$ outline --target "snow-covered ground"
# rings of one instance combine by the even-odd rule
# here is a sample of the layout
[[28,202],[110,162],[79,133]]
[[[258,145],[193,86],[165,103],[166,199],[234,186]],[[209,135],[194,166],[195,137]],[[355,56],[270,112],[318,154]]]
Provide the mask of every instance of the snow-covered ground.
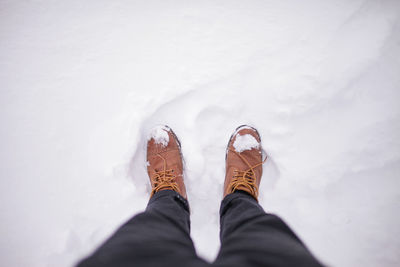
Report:
[[152,0],[141,1],[123,0],[28,0],[22,1],[0,0],[0,175],[0,234],[0,266],[71,266],[81,257],[88,254],[128,218],[144,209],[148,200],[149,188],[144,159],[144,145],[149,129],[158,124],[169,124],[181,140],[186,164],[186,181],[192,212],[192,235],[199,254],[212,262],[218,251],[218,212],[224,176],[224,153],[229,137],[236,126],[246,123],[255,126],[262,135],[263,146],[271,156],[264,168],[260,202],[266,210],[281,215],[324,263],[334,266],[400,266],[400,1],[394,0],[291,0],[202,1]]

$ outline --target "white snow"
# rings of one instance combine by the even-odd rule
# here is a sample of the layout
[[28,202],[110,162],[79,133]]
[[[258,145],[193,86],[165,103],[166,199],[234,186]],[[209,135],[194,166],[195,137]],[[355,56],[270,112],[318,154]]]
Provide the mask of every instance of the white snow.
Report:
[[248,134],[240,135],[242,134],[237,134],[235,138],[235,140],[233,144],[235,151],[240,153],[244,151],[253,149],[254,148],[259,148],[259,143],[252,135]]
[[155,144],[159,144],[163,147],[165,147],[168,145],[169,141],[169,137],[168,133],[169,129],[164,126],[155,126],[151,131],[147,140],[154,139]]
[[249,1],[117,0],[54,0],[4,1],[0,3],[0,202],[1,226],[0,255],[3,266],[70,266],[93,250],[129,217],[145,209],[150,189],[145,163],[145,146],[148,134],[154,125],[169,125],[180,139],[185,162],[187,191],[191,206],[192,234],[198,254],[211,261],[219,250],[219,203],[222,197],[225,162],[225,148],[232,133],[238,125],[253,125],[261,134],[262,146],[270,156],[265,164],[260,191],[260,202],[265,210],[280,215],[323,262],[331,266],[351,267],[400,266],[400,103],[400,0],[311,0]]

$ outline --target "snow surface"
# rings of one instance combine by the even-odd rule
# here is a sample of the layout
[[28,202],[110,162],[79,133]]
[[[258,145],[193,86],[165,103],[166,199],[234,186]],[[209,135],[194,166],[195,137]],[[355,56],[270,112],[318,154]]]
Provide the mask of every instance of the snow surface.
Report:
[[[168,145],[169,141],[169,137],[168,133],[169,129],[167,127],[163,126],[157,126],[153,128],[150,133],[147,140],[155,139],[154,140],[155,144],[159,144],[163,147],[165,147]],[[145,163],[148,164],[148,163],[149,162]]]
[[96,247],[130,216],[144,210],[150,191],[145,162],[145,143],[150,129],[157,124],[169,125],[180,139],[186,166],[186,181],[192,212],[192,235],[199,255],[211,261],[218,253],[218,211],[224,176],[225,148],[231,134],[238,125],[250,124],[258,129],[269,158],[264,167],[260,201],[264,208],[283,217],[321,261],[333,266],[400,266],[400,74],[400,0],[358,0],[248,1],[106,0],[33,0],[21,1],[1,0],[0,5],[0,65],[1,181],[0,204],[1,224],[0,257],[3,266],[70,266]]
[[251,135],[249,134],[245,134],[243,135],[237,134],[235,140],[233,144],[235,151],[240,153],[244,151],[253,149],[254,148],[259,148],[260,143]]

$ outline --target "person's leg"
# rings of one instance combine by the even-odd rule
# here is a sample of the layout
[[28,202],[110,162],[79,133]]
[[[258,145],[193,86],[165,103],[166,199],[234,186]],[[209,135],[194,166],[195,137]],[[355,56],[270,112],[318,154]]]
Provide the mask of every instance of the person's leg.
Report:
[[221,230],[220,234],[221,244],[220,252],[215,262],[216,266],[316,266],[321,266],[318,262],[294,233],[280,218],[274,215],[265,213],[257,201],[262,174],[262,165],[267,159],[262,157],[261,139],[257,130],[245,125],[237,128],[231,137],[228,143],[226,157],[226,173],[224,187],[224,198],[221,205],[220,214]]
[[135,216],[125,224],[91,256],[80,263],[79,267],[109,267],[137,266],[141,267],[150,266],[158,267],[163,266],[207,266],[206,262],[197,257],[190,234],[189,210],[183,174],[183,166],[180,142],[172,130],[166,126],[162,126],[153,129],[147,143],[147,168],[152,189],[149,203],[145,212]]
[[221,248],[218,256],[214,264],[218,266],[304,266],[308,267],[321,265],[291,229],[277,216],[265,213],[263,209],[251,195],[243,191],[237,191],[226,196],[221,204],[220,215],[221,230],[220,234],[221,242]]
[[162,266],[207,266],[208,264],[201,259],[197,257],[193,243],[190,237],[190,230],[189,207],[186,199],[176,192],[171,190],[164,190],[155,193],[149,202],[145,212],[135,216],[121,227],[99,248],[89,257],[78,264],[78,267],[99,267],[108,266],[112,267],[133,266],[153,266],[157,267]]

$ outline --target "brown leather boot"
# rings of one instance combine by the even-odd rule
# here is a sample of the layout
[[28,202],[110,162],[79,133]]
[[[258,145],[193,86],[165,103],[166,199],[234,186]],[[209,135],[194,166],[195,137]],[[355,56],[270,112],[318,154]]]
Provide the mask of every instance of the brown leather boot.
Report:
[[266,161],[266,157],[263,161],[262,154],[261,140],[257,130],[255,128],[244,125],[237,128],[231,137],[227,146],[226,159],[226,174],[224,186],[224,197],[229,194],[234,192],[237,190],[242,190],[252,195],[257,201],[259,192],[258,191],[262,174],[262,164]]
[[183,178],[183,167],[180,143],[174,132],[167,126],[161,126],[153,129],[149,137],[147,144],[147,168],[152,188],[151,197],[157,192],[163,190],[173,190],[177,192],[186,199],[187,199],[186,191]]

